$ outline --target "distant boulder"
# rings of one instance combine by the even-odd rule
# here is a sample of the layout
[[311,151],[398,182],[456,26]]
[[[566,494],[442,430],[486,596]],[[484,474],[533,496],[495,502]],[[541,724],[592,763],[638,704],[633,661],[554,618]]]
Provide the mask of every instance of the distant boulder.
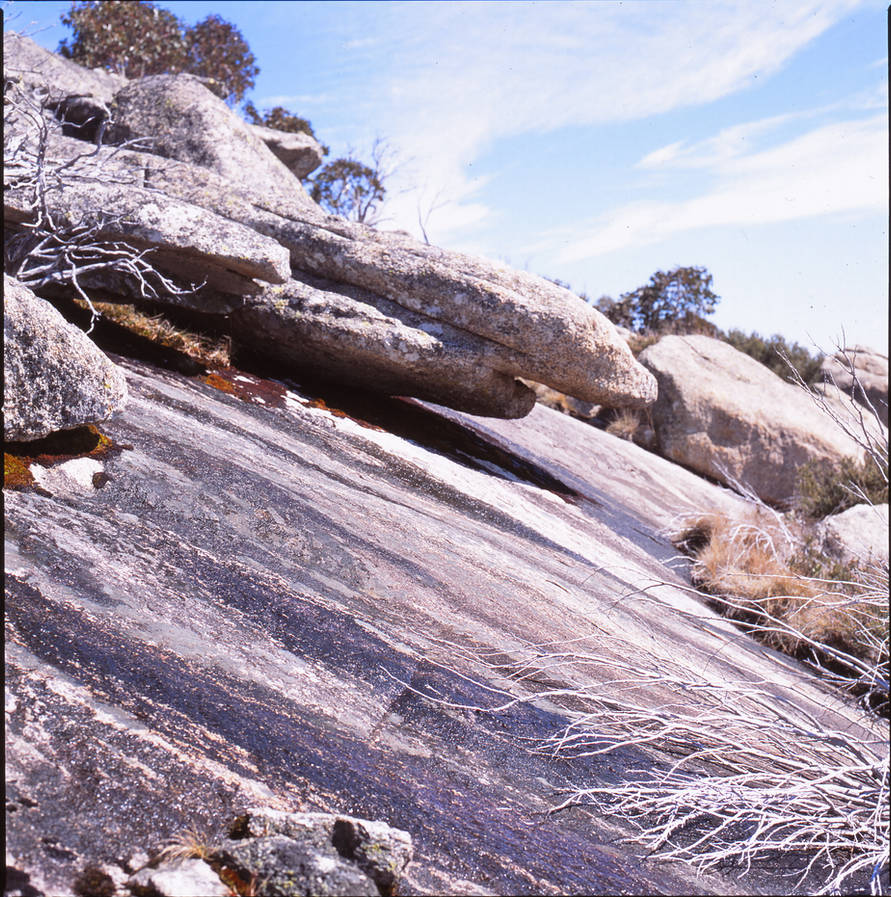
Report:
[[825,358],[821,370],[824,380],[834,384],[843,392],[862,405],[872,405],[882,422],[887,426],[888,422],[888,405],[889,373],[888,356],[873,349],[861,346],[853,346],[839,351]]
[[251,125],[252,130],[258,135],[277,158],[285,164],[295,177],[302,180],[321,165],[323,158],[322,146],[309,134],[302,132],[287,132],[259,125]]
[[81,330],[69,323],[46,301],[37,297],[26,287],[4,274],[4,439],[8,441],[29,441],[43,438],[51,433],[101,421],[123,407],[127,396],[127,387],[123,372],[99,350]]
[[700,335],[678,336],[670,334],[643,351],[638,360],[653,373],[659,383],[659,396],[651,410],[658,451],[668,458],[731,486],[735,480],[750,487],[762,500],[782,504],[793,496],[797,467],[807,462],[838,462],[842,457],[862,458],[862,448],[817,407],[804,391],[786,382],[763,365],[723,341]]
[[289,169],[273,153],[251,125],[245,122],[195,76],[188,74],[150,76],[133,81],[115,94],[112,109],[114,124],[108,136],[110,142],[149,137],[151,152],[172,159],[191,162],[219,173],[233,185],[257,197],[277,197],[311,203],[302,186]]

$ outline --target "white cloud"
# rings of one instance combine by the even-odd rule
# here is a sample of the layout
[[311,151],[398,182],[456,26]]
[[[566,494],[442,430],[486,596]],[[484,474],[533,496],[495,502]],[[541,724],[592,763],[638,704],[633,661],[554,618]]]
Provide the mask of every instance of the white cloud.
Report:
[[[780,69],[790,57],[856,5],[856,0],[803,0],[797,4],[764,2],[658,4],[574,3],[432,3],[399,5],[398,39],[389,44],[390,57],[382,70],[367,79],[364,89],[387,100],[373,126],[415,159],[421,182],[447,190],[456,202],[472,200],[465,169],[499,138],[546,131],[570,125],[589,125],[642,118],[687,106],[707,103],[742,89]],[[399,225],[417,231],[410,221]],[[378,27],[393,27],[388,18]]]
[[263,109],[280,106],[290,109],[308,105],[330,105],[335,99],[331,94],[325,93],[319,94],[285,94],[273,95],[259,98],[255,104],[259,109]]
[[559,262],[577,261],[630,247],[651,244],[683,231],[732,225],[747,225],[800,219],[836,213],[881,211],[887,207],[888,188],[887,131],[884,114],[865,119],[825,125],[772,148],[746,154],[720,135],[699,145],[711,149],[696,155],[694,146],[686,158],[676,150],[662,155],[669,164],[672,156],[685,164],[696,158],[715,182],[711,190],[681,202],[644,202],[625,205],[603,216],[581,237],[573,240],[558,253]]

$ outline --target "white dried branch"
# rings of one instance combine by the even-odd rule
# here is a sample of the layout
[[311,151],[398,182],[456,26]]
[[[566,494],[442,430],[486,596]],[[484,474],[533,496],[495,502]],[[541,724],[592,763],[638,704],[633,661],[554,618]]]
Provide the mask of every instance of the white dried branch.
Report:
[[119,175],[108,175],[105,168],[121,149],[146,149],[151,141],[140,139],[127,141],[99,157],[104,129],[100,128],[95,148],[60,161],[48,158],[51,131],[61,130],[61,123],[46,111],[47,99],[40,102],[14,82],[7,80],[4,92],[4,188],[20,192],[29,197],[27,207],[34,215],[33,220],[18,224],[5,239],[4,251],[6,271],[36,292],[52,283],[69,285],[91,311],[90,334],[100,316],[80,281],[86,276],[107,272],[123,275],[138,291],[143,300],[166,300],[194,293],[200,286],[182,287],[158,270],[149,259],[153,249],[140,249],[120,240],[109,241],[103,237],[119,219],[101,214],[83,215],[76,221],[57,221],[50,211],[48,198],[52,191],[75,179],[101,181],[119,180]]

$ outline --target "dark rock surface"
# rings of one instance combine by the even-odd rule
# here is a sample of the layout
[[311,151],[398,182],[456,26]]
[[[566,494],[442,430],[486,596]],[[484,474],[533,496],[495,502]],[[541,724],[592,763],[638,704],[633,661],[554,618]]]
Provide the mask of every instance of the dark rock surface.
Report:
[[[131,397],[125,412],[102,427],[123,450],[106,461],[89,495],[6,490],[7,862],[13,878],[40,894],[66,894],[87,864],[126,870],[134,850],[149,850],[189,828],[218,833],[247,807],[330,812],[380,820],[411,833],[415,854],[401,889],[421,893],[773,893],[782,883],[763,868],[700,879],[691,869],[643,859],[642,851],[617,839],[631,833],[624,821],[580,808],[548,813],[566,787],[583,782],[621,782],[636,767],[667,762],[656,745],[602,758],[562,759],[534,751],[537,742],[563,727],[563,710],[543,699],[493,714],[471,709],[501,703],[505,686],[530,696],[552,682],[531,680],[507,686],[475,657],[486,648],[508,663],[529,644],[595,638],[625,659],[637,652],[737,679],[768,680],[777,699],[836,725],[858,725],[859,715],[807,680],[795,663],[757,646],[685,593],[683,575],[664,566],[675,550],[657,531],[676,513],[735,502],[730,495],[661,459],[564,415],[537,406],[523,421],[483,421],[418,403],[354,394],[336,399],[231,371],[193,380],[140,362],[116,359],[127,372]],[[557,684],[582,685],[598,672],[583,666],[560,670]],[[666,579],[657,606],[634,599],[641,589]],[[676,611],[696,608],[698,625]]]

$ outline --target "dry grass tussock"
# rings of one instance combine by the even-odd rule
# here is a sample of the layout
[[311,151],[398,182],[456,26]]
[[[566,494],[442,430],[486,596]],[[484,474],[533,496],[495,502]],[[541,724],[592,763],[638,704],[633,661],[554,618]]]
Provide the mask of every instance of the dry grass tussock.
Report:
[[641,425],[641,419],[640,415],[636,410],[630,409],[621,409],[606,427],[606,432],[610,434],[626,440],[633,441]]
[[770,517],[762,508],[753,508],[745,520],[731,520],[725,516],[709,515],[686,521],[672,537],[675,544],[693,557],[691,576],[694,584],[709,596],[709,601],[726,616],[741,623],[764,644],[811,663],[843,687],[861,694],[870,694],[875,704],[887,706],[888,634],[888,567],[878,562],[861,566],[833,563],[820,554],[815,538],[803,522]]
[[136,334],[168,348],[183,352],[208,367],[227,367],[230,363],[230,339],[226,336],[213,336],[196,332],[173,323],[161,313],[153,314],[138,308],[134,305],[93,301],[92,306],[101,317],[113,322]]

